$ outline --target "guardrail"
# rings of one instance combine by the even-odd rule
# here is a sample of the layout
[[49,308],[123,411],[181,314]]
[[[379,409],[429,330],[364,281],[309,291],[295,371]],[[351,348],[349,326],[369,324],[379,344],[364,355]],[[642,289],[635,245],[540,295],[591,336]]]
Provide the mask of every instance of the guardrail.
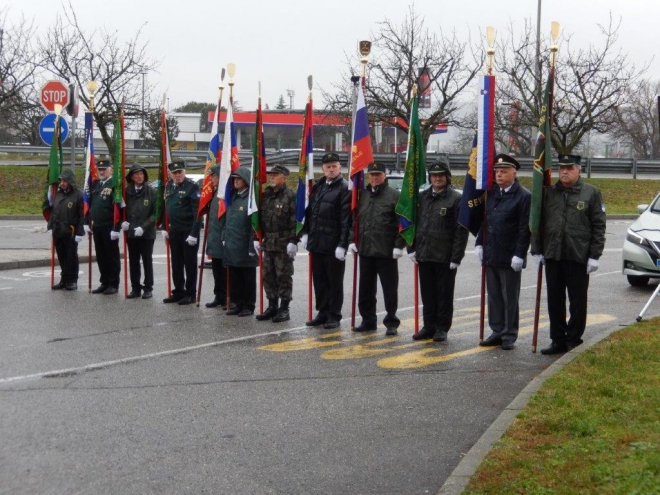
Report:
[[[584,173],[588,176],[592,173],[605,173],[630,174],[634,179],[639,174],[660,174],[660,160],[656,160],[629,158],[583,158]],[[6,145],[0,147],[0,160],[3,154],[43,156],[46,160],[51,148],[44,146]],[[297,166],[299,158],[299,151],[287,151],[285,152],[267,152],[266,157],[269,164],[279,163],[291,167]],[[374,160],[392,169],[403,169],[405,162],[405,153],[374,153]],[[444,156],[448,158],[451,168],[456,171],[465,169],[469,158],[469,155],[427,152],[427,164],[439,156]],[[207,154],[206,150],[172,150],[172,157],[197,162],[201,166],[205,162]],[[153,165],[147,162],[146,166],[154,166],[158,163],[159,149],[148,149],[130,148],[125,150],[128,158],[155,158]],[[523,171],[531,172],[533,165],[533,157],[517,157]],[[243,150],[238,153],[242,164],[251,164],[251,151]],[[96,157],[108,154],[107,148],[101,147],[96,147]],[[348,152],[338,152],[342,163],[348,163]],[[65,157],[65,164],[70,158],[70,150],[65,147],[62,151]],[[78,147],[76,155],[82,157],[84,151]],[[316,152],[317,157],[322,153]]]

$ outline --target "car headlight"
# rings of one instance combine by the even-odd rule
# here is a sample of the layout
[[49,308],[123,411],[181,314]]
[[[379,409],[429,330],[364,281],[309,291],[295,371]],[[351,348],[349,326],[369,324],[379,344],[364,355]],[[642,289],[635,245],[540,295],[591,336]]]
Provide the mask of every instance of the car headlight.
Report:
[[642,245],[649,247],[651,247],[649,243],[646,239],[630,229],[628,229],[627,233],[626,240],[635,244]]

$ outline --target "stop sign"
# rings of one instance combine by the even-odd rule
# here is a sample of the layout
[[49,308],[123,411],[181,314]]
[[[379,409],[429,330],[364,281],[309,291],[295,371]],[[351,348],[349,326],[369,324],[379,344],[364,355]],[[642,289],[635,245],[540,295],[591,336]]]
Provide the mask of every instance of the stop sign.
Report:
[[40,95],[40,101],[43,107],[50,112],[54,112],[55,106],[57,104],[61,105],[64,109],[68,103],[69,99],[69,93],[67,85],[60,81],[54,80],[50,80],[41,88]]

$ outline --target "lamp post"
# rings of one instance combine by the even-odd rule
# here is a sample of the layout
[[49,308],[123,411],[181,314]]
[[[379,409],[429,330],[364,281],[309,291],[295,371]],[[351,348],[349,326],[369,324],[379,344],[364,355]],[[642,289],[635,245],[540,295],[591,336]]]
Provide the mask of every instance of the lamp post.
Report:
[[142,79],[142,93],[141,116],[141,137],[143,143],[144,141],[144,137],[145,103],[145,80],[146,72],[144,69],[141,71]]

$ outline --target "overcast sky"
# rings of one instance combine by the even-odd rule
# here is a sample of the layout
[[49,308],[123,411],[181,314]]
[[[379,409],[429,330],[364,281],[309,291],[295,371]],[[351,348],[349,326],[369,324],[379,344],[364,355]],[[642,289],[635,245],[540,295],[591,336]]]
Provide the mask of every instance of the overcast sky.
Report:
[[[280,95],[291,89],[295,90],[294,107],[303,107],[307,91],[306,75],[314,75],[316,108],[322,104],[319,88],[329,90],[339,79],[346,53],[356,51],[358,39],[369,39],[378,22],[387,18],[398,23],[405,17],[410,4],[400,0],[334,0],[330,2],[282,0],[199,1],[147,0],[70,0],[80,22],[87,30],[97,29],[116,30],[121,39],[131,38],[144,23],[142,40],[147,42],[150,56],[161,61],[158,72],[148,74],[149,83],[155,86],[158,93],[167,92],[172,109],[189,101],[215,102],[221,70],[229,61],[237,64],[235,96],[245,110],[256,107],[258,81],[262,81],[263,102],[274,108]],[[550,21],[558,21],[566,34],[573,34],[572,44],[585,46],[599,34],[598,24],[608,24],[610,13],[622,22],[618,46],[639,65],[651,61],[657,48],[657,25],[660,18],[660,0],[543,0],[541,28],[544,36],[549,36]],[[456,30],[460,38],[477,37],[488,24],[502,31],[511,22],[520,27],[526,18],[536,23],[537,0],[415,0],[415,10],[424,16],[426,26],[431,29]],[[52,23],[63,6],[56,0],[3,0],[10,20],[16,20],[23,14],[43,30]],[[647,75],[653,79],[660,79],[660,60],[656,56]]]

